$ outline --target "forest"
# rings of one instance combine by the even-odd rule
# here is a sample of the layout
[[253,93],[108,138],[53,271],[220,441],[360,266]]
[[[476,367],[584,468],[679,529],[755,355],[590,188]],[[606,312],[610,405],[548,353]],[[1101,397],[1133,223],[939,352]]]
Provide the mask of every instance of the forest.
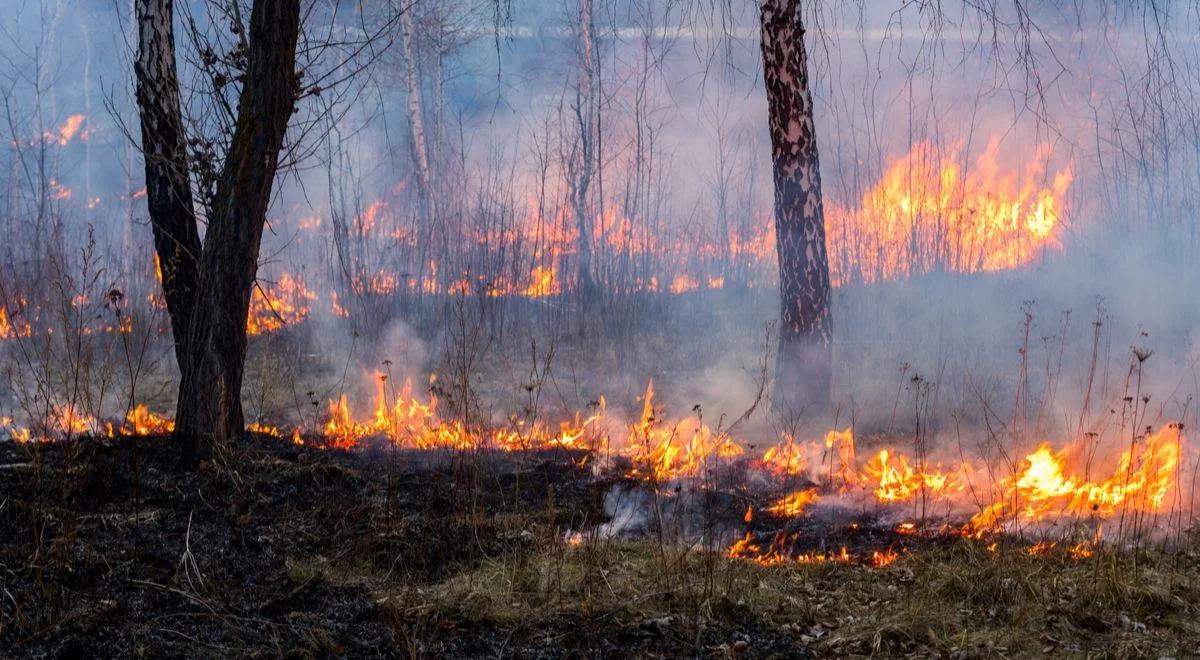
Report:
[[0,657],[451,657],[456,658],[1193,657],[1200,649],[1200,278],[1200,14],[1191,2],[1127,0],[1063,3],[1001,0],[4,0],[0,29]]

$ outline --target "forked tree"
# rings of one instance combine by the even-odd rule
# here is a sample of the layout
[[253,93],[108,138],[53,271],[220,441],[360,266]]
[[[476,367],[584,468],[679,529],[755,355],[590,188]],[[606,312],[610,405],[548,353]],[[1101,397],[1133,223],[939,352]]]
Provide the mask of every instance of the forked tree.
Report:
[[186,132],[182,116],[176,63],[173,0],[135,0],[138,40],[135,73],[145,167],[148,208],[181,378],[176,409],[176,435],[184,441],[187,455],[201,458],[244,431],[244,417],[240,400],[247,341],[246,322],[257,270],[260,243],[284,137],[300,90],[295,64],[300,22],[299,0],[254,0],[245,47],[245,65],[232,136],[218,177],[202,240],[192,194]]
[[798,412],[809,406],[819,408],[829,404],[832,379],[832,328],[830,308],[830,279],[819,163],[803,25],[798,0],[763,0],[761,11],[761,44],[772,150],[776,244],[778,254],[781,304],[780,328],[775,381],[775,403],[783,409]]

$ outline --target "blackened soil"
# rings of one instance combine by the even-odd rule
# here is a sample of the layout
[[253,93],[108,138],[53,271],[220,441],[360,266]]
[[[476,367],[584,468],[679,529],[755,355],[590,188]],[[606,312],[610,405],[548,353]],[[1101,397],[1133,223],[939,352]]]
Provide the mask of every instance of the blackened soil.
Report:
[[[575,456],[567,453],[416,455],[388,450],[342,452],[300,447],[266,437],[250,439],[197,469],[182,469],[176,443],[167,438],[87,440],[49,445],[0,444],[0,656],[34,657],[201,656],[405,656],[414,650],[406,631],[413,629],[373,596],[372,583],[427,585],[487,558],[526,553],[545,530],[599,521],[602,493]],[[479,630],[448,646],[465,655],[495,655],[494,632]],[[327,580],[342,571],[360,578]]]

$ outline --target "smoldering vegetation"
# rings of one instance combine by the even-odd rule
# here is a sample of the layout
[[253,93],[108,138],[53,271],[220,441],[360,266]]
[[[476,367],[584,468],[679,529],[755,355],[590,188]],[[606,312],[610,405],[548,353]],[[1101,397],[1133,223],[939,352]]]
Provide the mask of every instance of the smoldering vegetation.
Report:
[[[1081,7],[928,8],[821,2],[804,5],[823,184],[833,319],[833,405],[784,410],[773,392],[780,301],[770,153],[756,3],[419,1],[400,17],[380,8],[305,3],[302,94],[286,140],[251,299],[243,397],[247,437],[191,471],[170,436],[179,374],[147,215],[130,70],[137,28],[129,7],[62,1],[20,5],[0,35],[5,174],[0,274],[0,641],[13,655],[676,656],[1184,654],[1198,645],[1196,581],[1200,348],[1196,17],[1182,5],[1103,3]],[[206,218],[236,103],[238,38],[223,2],[180,2],[179,62],[198,210]]]

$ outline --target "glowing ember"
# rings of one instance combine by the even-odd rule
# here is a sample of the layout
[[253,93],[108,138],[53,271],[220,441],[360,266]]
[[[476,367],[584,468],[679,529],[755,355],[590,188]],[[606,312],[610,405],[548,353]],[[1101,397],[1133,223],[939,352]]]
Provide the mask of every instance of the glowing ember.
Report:
[[72,189],[61,184],[56,179],[51,179],[49,182],[49,193],[51,198],[58,201],[63,201],[71,199],[73,195]]

